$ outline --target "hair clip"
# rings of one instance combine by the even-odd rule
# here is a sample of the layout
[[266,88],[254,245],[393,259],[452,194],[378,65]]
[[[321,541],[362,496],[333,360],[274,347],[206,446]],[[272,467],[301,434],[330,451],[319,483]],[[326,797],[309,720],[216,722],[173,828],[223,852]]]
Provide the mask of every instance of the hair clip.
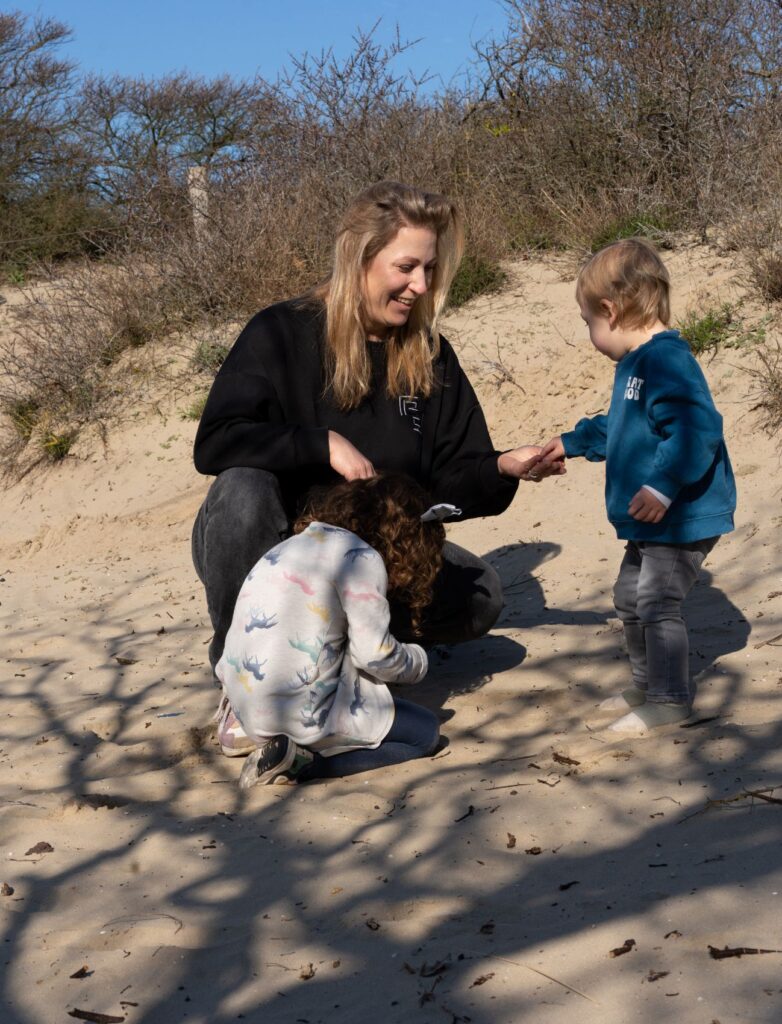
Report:
[[445,503],[439,503],[431,507],[419,517],[422,522],[427,522],[442,521],[452,516],[462,516],[462,510],[451,504]]

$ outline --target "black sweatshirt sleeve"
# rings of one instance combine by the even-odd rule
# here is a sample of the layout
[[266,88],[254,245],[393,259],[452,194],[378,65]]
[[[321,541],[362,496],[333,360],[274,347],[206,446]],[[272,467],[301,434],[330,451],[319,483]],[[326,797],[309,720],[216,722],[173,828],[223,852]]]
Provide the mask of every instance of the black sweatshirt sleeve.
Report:
[[328,432],[325,428],[303,425],[296,415],[295,382],[305,380],[309,374],[319,375],[319,353],[313,341],[312,326],[304,317],[298,322],[279,315],[279,308],[271,307],[254,317],[240,335],[212,385],[195,439],[194,458],[196,469],[203,474],[216,474],[233,467],[258,468],[280,473],[313,466],[327,466],[329,462]]
[[431,478],[431,487],[435,500],[451,503],[462,509],[464,519],[499,514],[506,510],[516,493],[518,481],[501,476],[497,464],[499,452],[494,449],[480,404],[470,383],[460,366],[454,351],[445,339],[441,339],[443,355],[442,372],[442,396],[439,415],[434,432],[434,447]]

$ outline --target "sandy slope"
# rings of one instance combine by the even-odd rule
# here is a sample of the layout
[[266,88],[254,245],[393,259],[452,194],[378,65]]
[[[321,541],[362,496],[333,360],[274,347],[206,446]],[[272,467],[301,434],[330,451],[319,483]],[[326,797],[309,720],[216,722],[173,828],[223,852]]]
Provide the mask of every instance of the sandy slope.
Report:
[[[525,486],[505,516],[456,526],[452,536],[496,564],[507,586],[507,607],[496,631],[481,641],[439,652],[418,697],[440,713],[451,746],[431,760],[329,784],[237,794],[238,763],[218,755],[208,722],[216,699],[204,664],[209,632],[203,597],[189,559],[189,525],[208,484],[190,466],[193,425],[171,411],[115,433],[106,453],[81,449],[62,465],[29,477],[3,494],[0,556],[2,636],[2,871],[14,894],[0,897],[5,933],[1,1020],[31,1024],[65,1021],[73,1008],[110,1014],[140,1024],[205,1024],[240,1019],[275,1022],[540,1022],[778,1022],[782,1017],[781,952],[711,960],[708,945],[782,949],[781,807],[741,793],[782,785],[782,576],[779,442],[766,439],[748,413],[748,353],[730,350],[704,365],[721,408],[741,493],[736,532],[718,546],[689,602],[699,721],[648,741],[608,740],[595,703],[628,679],[609,593],[622,548],[603,518],[601,468],[575,460],[566,479]],[[548,261],[515,265],[510,288],[451,317],[447,328],[480,391],[498,445],[546,438],[606,404],[613,367],[584,338],[565,264]],[[732,262],[691,246],[670,256],[679,312],[698,299],[734,300],[742,293]],[[489,363],[500,358],[509,372],[501,384]],[[623,956],[608,956],[630,938],[636,946]],[[54,849],[30,853],[42,841]]]

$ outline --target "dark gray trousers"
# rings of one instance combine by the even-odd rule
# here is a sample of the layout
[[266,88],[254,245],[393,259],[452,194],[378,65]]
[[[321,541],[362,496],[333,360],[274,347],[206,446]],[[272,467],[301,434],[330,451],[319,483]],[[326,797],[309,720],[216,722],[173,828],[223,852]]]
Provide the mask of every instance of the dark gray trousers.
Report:
[[614,601],[618,616],[622,622],[631,665],[633,686],[646,692],[647,700],[653,702],[690,704],[692,700],[689,683],[689,649],[687,628],[682,616],[681,605],[695,582],[704,559],[716,543],[717,537],[688,544],[670,545],[648,542],[628,541],[614,590]]
[[[206,590],[207,605],[214,632],[209,649],[210,664],[214,667],[221,655],[239,591],[249,571],[265,553],[289,535],[291,525],[284,507],[278,479],[274,474],[254,468],[232,468],[221,473],[213,483],[196,517],[192,535],[192,555],[196,571]],[[484,635],[496,622],[504,604],[501,583],[495,570],[486,562],[457,545],[446,541],[443,567],[435,582],[433,600],[425,614],[420,638],[411,633],[408,609],[392,603],[391,630],[402,641],[416,641],[426,646],[463,642]]]

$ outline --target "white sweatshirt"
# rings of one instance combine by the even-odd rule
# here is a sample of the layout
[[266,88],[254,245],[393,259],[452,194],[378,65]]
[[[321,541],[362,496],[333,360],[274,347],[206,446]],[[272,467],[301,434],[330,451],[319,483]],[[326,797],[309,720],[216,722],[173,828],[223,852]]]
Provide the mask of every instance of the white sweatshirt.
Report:
[[380,555],[352,532],[322,523],[311,523],[303,533],[291,537],[265,554],[250,572],[238,596],[233,618],[216,672],[245,732],[260,743],[277,734],[286,734],[297,743],[328,756],[358,747],[377,748],[391,727],[394,717],[393,698],[384,682],[415,683],[424,678],[429,664],[421,646],[401,643],[390,634],[386,570]]

